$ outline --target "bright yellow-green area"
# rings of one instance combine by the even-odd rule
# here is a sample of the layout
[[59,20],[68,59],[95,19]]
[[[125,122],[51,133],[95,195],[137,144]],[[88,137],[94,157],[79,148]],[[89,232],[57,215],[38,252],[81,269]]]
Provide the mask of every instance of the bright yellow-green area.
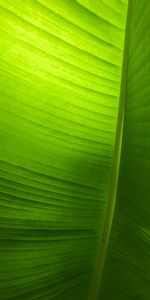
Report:
[[0,42],[1,48],[0,67],[1,71],[0,124],[0,226],[1,251],[0,274],[0,300],[23,300],[39,299],[44,300],[86,300],[88,296],[90,283],[94,272],[99,240],[108,198],[117,121],[121,80],[127,2],[119,0],[103,0],[96,1],[76,0],[0,0],[1,27]]

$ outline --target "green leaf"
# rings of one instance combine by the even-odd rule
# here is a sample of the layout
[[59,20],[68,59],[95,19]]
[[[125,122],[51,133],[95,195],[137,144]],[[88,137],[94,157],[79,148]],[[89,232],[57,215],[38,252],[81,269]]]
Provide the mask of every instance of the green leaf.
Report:
[[28,300],[35,299],[48,300],[52,299],[59,300],[121,300],[149,300],[149,245],[149,179],[150,169],[149,158],[150,140],[149,119],[150,115],[149,104],[149,59],[150,55],[149,38],[149,22],[150,6],[148,1],[133,1],[111,0],[0,0],[1,26],[0,43],[1,47],[0,70],[1,68],[0,128],[0,300]]

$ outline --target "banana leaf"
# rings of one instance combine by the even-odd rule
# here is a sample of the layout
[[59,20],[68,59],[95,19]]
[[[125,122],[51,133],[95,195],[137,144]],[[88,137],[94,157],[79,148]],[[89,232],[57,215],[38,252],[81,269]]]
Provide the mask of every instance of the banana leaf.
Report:
[[150,294],[150,175],[150,21],[150,2],[146,0],[46,0],[0,0],[1,27],[0,42],[1,47],[0,68],[1,75],[0,106],[0,300],[6,300],[116,300],[150,300]]

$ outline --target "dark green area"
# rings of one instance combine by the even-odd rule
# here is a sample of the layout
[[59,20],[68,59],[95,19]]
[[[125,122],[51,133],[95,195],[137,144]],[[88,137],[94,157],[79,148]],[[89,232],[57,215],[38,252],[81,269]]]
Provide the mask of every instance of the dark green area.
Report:
[[116,202],[116,206],[109,245],[104,270],[103,278],[98,299],[104,299],[111,300],[115,299],[128,300],[150,300],[150,33],[149,29],[150,21],[150,1],[141,1],[135,0],[132,4],[130,35],[128,66],[125,116],[124,124],[122,150],[118,188],[118,192]]

